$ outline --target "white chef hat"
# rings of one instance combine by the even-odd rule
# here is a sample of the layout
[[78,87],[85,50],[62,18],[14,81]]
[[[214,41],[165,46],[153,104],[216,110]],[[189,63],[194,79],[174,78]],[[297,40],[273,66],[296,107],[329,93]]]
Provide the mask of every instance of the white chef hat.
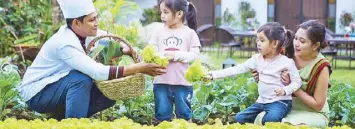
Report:
[[96,10],[92,1],[93,0],[57,0],[62,11],[64,16],[64,18],[77,18],[82,16],[87,15],[96,11]]

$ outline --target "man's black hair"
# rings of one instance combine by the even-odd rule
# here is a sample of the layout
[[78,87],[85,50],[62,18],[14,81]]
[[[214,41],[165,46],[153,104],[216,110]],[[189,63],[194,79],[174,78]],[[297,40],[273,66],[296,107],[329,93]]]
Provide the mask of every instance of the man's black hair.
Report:
[[71,29],[72,24],[74,19],[76,19],[80,21],[81,22],[83,22],[85,17],[88,15],[84,15],[82,16],[81,16],[77,18],[67,18],[66,21],[67,24],[70,29]]

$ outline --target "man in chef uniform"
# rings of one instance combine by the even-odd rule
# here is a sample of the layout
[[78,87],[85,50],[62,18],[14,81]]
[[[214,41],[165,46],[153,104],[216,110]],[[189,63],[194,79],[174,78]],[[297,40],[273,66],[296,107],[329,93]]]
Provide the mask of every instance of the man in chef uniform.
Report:
[[[94,80],[106,80],[115,79],[130,75],[137,73],[142,73],[154,76],[160,75],[165,73],[165,68],[155,64],[143,63],[133,64],[129,66],[106,66],[95,61],[86,55],[84,46],[86,38],[92,36],[96,36],[98,29],[98,22],[96,9],[94,7],[92,0],[58,0],[61,9],[67,24],[62,26],[49,40],[44,43],[40,51],[30,67],[27,70],[22,81],[17,87],[20,94],[30,108],[40,113],[54,113],[57,119],[70,118],[82,118],[89,117],[94,114],[115,105],[115,100],[110,100],[101,93],[94,83]],[[124,49],[123,53],[128,54],[131,50],[126,46],[122,46]]]

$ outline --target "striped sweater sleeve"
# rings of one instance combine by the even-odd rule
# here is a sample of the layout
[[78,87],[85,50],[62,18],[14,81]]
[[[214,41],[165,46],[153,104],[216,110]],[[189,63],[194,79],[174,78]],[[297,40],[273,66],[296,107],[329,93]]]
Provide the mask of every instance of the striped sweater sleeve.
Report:
[[124,67],[122,66],[111,66],[109,70],[109,75],[108,80],[116,79],[119,78],[123,77],[123,73]]

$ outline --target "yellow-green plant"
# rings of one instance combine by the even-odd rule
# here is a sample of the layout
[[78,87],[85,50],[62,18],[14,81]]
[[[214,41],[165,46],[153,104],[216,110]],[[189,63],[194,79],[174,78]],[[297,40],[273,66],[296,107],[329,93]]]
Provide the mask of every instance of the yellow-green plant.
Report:
[[150,63],[154,63],[162,66],[167,66],[169,63],[169,59],[167,57],[163,57],[160,55],[158,53],[154,47],[153,45],[147,45],[143,50],[142,54],[144,62]]
[[[248,124],[242,125],[238,123],[224,125],[219,119],[213,120],[214,124],[196,125],[198,124],[188,122],[184,120],[178,119],[174,120],[170,122],[165,121],[156,126],[152,126],[142,125],[134,122],[130,119],[123,117],[123,118],[115,120],[112,122],[108,122],[96,120],[84,119],[66,119],[59,122],[59,121],[52,119],[46,120],[42,120],[44,121],[38,119],[31,121],[24,120],[8,119],[0,123],[0,129],[22,129],[25,127],[28,129],[46,129],[50,128],[67,129],[77,128],[104,129],[316,129],[311,127],[305,126],[293,126],[288,124],[276,123],[268,123],[264,126],[257,125],[253,124]],[[340,126],[338,127],[327,127],[327,129],[352,129],[347,126]]]
[[139,25],[137,20],[137,22],[131,22],[127,25],[123,24],[121,24],[118,22],[124,20],[126,21],[128,16],[131,15],[135,15],[135,11],[139,10],[139,7],[137,3],[129,1],[123,0],[96,0],[94,4],[96,5],[94,6],[98,9],[99,17],[99,28],[101,29],[109,32],[126,38],[130,43],[134,45],[137,41],[138,33],[138,29]]
[[202,65],[200,60],[195,60],[190,66],[188,69],[188,70],[185,74],[185,79],[190,82],[193,83],[193,82],[202,81],[204,77],[205,77],[208,70],[203,66]]

